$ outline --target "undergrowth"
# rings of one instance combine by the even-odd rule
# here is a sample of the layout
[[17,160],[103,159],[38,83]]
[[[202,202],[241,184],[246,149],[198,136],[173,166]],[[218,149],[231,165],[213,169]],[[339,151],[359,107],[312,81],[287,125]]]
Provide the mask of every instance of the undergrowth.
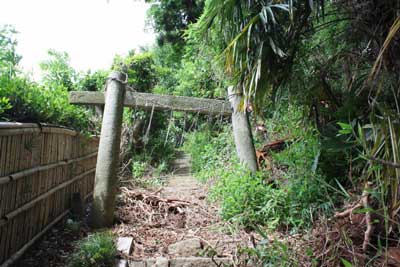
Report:
[[225,125],[220,132],[211,131],[209,127],[205,126],[200,131],[188,134],[184,148],[192,157],[192,169],[195,175],[202,181],[207,181],[212,184],[210,191],[210,200],[219,203],[222,218],[236,225],[258,232],[263,239],[253,246],[240,248],[238,252],[238,260],[241,266],[302,266],[299,257],[317,267],[313,254],[312,248],[304,246],[295,248],[289,239],[278,239],[271,241],[268,234],[277,235],[275,231],[282,232],[286,235],[308,232],[318,218],[320,214],[332,214],[337,194],[331,181],[320,172],[318,168],[321,147],[319,134],[311,124],[304,122],[303,117],[303,109],[290,106],[283,106],[268,118],[261,122],[266,128],[267,136],[254,133],[256,148],[260,149],[264,144],[279,140],[286,140],[283,150],[274,152],[270,151],[267,156],[268,160],[260,171],[253,175],[237,160],[231,125]]
[[[309,257],[312,255],[312,251],[308,249],[305,249],[305,254],[300,256],[296,250],[291,244],[286,241],[276,240],[271,240],[262,230],[255,226],[255,230],[259,233],[262,238],[261,241],[252,247],[245,247],[240,249],[238,254],[240,255],[238,265],[241,266],[256,266],[271,267],[278,266],[293,267],[297,267],[302,266],[301,259]],[[316,266],[313,260],[310,266]]]
[[70,261],[68,265],[70,267],[104,267],[113,266],[117,252],[116,246],[114,242],[114,238],[112,234],[108,232],[101,232],[88,236],[85,240],[79,241],[76,245],[76,251],[72,256]]
[[210,179],[210,177],[216,177],[225,170],[227,159],[232,159],[232,163],[236,160],[236,156],[234,152],[234,145],[230,130],[230,125],[225,125],[221,128],[223,130],[219,132],[213,132],[209,126],[206,124],[199,127],[198,131],[187,134],[183,149],[186,152],[191,155],[191,163],[192,171],[195,173],[196,177],[203,181]]
[[166,114],[159,112],[155,112],[153,117],[145,112],[127,109],[124,110],[124,130],[122,135],[124,142],[122,153],[127,163],[126,169],[136,185],[148,188],[162,185],[165,179],[163,179],[165,175],[170,169],[170,164],[175,157],[175,141],[174,136],[168,128],[166,124]]
[[316,215],[320,212],[329,213],[332,209],[334,199],[327,179],[317,171],[320,144],[318,135],[311,125],[301,122],[301,110],[290,107],[278,114],[288,114],[285,118],[275,116],[265,121],[272,140],[285,136],[289,139],[284,150],[271,154],[271,168],[262,170],[254,176],[239,164],[235,155],[232,133],[229,126],[224,127],[220,133],[213,133],[206,127],[201,131],[189,134],[185,147],[186,152],[190,153],[192,157],[192,168],[196,176],[203,181],[210,179],[214,180],[210,195],[211,199],[220,202],[222,217],[227,220],[238,223],[246,228],[255,225],[263,225],[270,229],[289,229],[294,232],[306,228],[311,225]]

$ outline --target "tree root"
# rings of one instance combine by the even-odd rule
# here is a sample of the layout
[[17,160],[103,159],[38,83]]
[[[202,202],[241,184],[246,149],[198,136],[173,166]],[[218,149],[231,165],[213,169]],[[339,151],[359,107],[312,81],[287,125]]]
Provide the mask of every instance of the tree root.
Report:
[[373,231],[373,227],[372,223],[370,210],[369,205],[369,194],[368,192],[369,186],[367,182],[363,193],[362,201],[363,205],[363,206],[366,211],[365,217],[366,219],[366,224],[367,228],[364,234],[363,249],[363,250],[365,253],[367,249],[370,241],[370,237]]
[[365,216],[366,230],[364,234],[364,238],[362,248],[364,252],[366,252],[368,248],[370,242],[370,238],[373,231],[372,218],[370,210],[369,201],[369,185],[368,181],[365,185],[362,196],[355,204],[355,205],[349,208],[344,211],[335,213],[334,217],[337,218],[343,218],[349,216],[351,221],[352,219],[352,215],[355,210],[360,208],[364,208],[365,210]]

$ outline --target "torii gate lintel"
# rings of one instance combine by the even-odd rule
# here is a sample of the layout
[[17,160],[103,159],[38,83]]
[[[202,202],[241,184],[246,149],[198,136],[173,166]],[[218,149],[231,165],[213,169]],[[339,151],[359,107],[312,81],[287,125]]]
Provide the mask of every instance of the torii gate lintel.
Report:
[[117,170],[119,159],[120,137],[121,133],[123,106],[135,107],[144,109],[169,110],[229,116],[232,115],[232,123],[237,153],[240,161],[244,163],[253,173],[257,170],[257,166],[252,136],[248,117],[246,112],[242,112],[238,107],[241,100],[240,96],[233,91],[233,88],[229,88],[230,102],[221,100],[163,95],[126,91],[126,84],[120,81],[126,81],[126,74],[118,72],[112,72],[109,77],[109,81],[107,84],[107,93],[97,92],[70,92],[70,103],[80,105],[91,105],[98,106],[104,105],[104,114],[102,123],[95,178],[95,186],[93,196],[93,202],[90,219],[91,225],[97,228],[101,228],[113,225],[117,177]]
[[[230,103],[224,100],[200,98],[196,97],[175,96],[171,95],[163,95],[148,93],[144,93],[129,91],[127,90],[124,101],[124,106],[147,110],[151,110],[154,106],[154,110],[169,110],[214,115],[231,116],[232,112]],[[92,92],[74,91],[69,94],[70,103],[78,105],[91,105],[100,106],[105,104],[105,94],[101,92]]]

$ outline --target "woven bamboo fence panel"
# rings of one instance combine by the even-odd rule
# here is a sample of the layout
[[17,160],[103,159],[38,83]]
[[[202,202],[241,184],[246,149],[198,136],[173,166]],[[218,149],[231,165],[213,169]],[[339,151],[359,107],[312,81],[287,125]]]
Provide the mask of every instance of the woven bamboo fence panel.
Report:
[[0,265],[7,263],[20,254],[42,234],[58,221],[65,216],[71,206],[72,195],[77,192],[84,198],[90,195],[93,189],[98,145],[98,138],[88,138],[68,129],[46,126],[40,126],[36,124],[6,123],[0,123]]

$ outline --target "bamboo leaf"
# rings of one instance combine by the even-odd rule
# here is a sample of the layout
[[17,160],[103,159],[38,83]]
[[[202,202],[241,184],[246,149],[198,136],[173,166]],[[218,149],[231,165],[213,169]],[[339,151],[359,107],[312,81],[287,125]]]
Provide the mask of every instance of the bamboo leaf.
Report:
[[350,262],[345,259],[341,258],[341,260],[344,266],[347,267],[353,267],[353,266]]
[[400,17],[397,17],[397,18],[394,22],[386,38],[378,56],[372,68],[369,76],[369,80],[371,80],[375,78],[379,71],[382,64],[383,56],[386,51],[390,45],[390,44],[400,28]]

